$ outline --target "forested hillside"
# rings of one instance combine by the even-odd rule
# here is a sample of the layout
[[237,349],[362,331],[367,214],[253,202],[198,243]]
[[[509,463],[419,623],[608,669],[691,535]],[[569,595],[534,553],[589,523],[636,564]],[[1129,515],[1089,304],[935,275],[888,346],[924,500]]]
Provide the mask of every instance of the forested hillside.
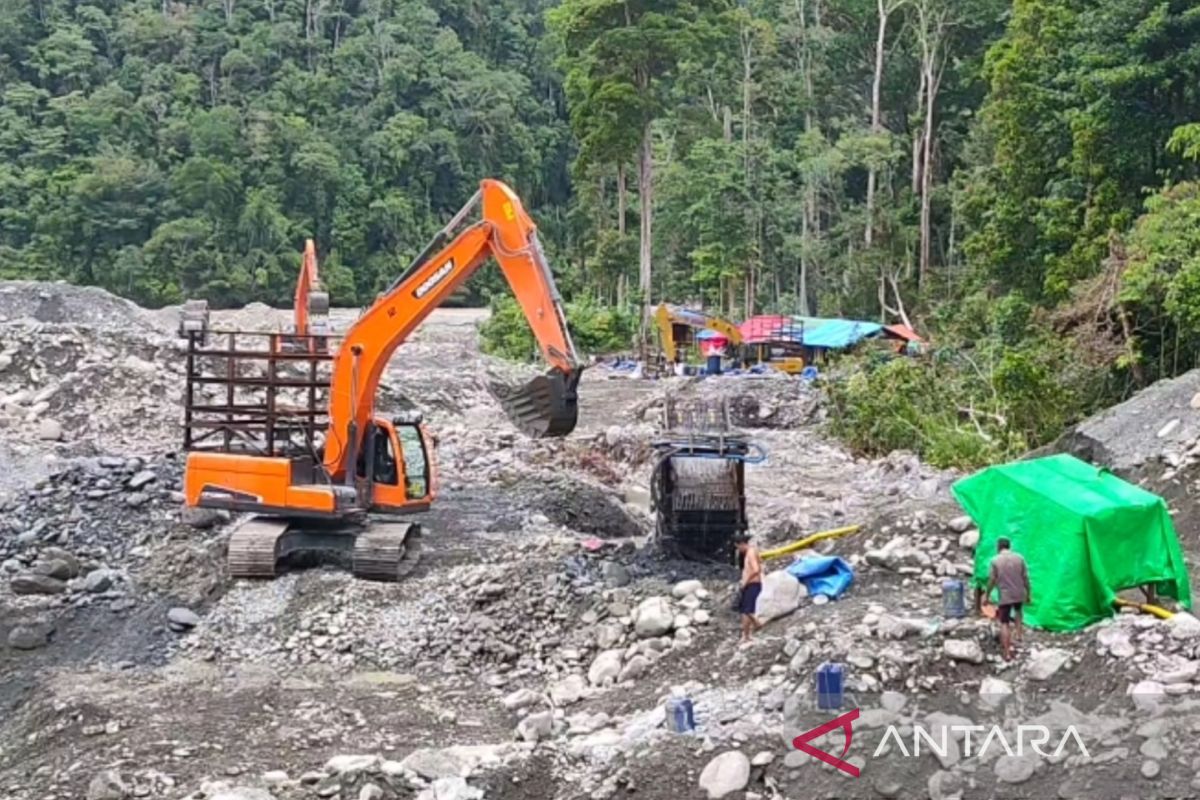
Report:
[[[1200,350],[1200,190],[1200,8],[1186,0],[221,0],[181,3],[168,0],[0,0],[0,275],[92,282],[152,305],[203,295],[216,304],[288,300],[304,236],[315,236],[335,303],[364,303],[411,259],[487,175],[510,181],[534,213],[565,294],[577,302],[632,310],[641,300],[702,303],[737,318],[772,311],[908,321],[954,351],[947,360],[871,371],[846,401],[847,434],[866,448],[908,443],[931,416],[981,449],[970,460],[1040,442],[1072,418],[1159,376],[1192,367]],[[861,398],[890,394],[907,381],[930,392],[894,432],[881,431],[872,412],[855,428]],[[495,277],[475,284],[475,301],[489,296]]]
[[495,175],[512,179],[555,241],[569,202],[569,140],[558,82],[550,70],[539,2],[287,0],[205,2],[6,0],[0,6],[0,215],[0,270],[9,277],[60,276],[109,288],[147,303],[174,302],[184,294],[204,294],[217,304],[289,298],[304,236],[316,236],[323,258],[323,273],[338,303],[368,298],[468,199],[480,177]]

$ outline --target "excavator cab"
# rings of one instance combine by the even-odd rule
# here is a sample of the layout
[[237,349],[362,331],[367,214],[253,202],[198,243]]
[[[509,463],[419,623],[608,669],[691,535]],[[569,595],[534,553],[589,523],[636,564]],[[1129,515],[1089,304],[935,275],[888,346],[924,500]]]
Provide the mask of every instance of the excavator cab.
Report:
[[432,445],[429,433],[420,421],[398,417],[392,420],[377,417],[371,423],[362,457],[358,461],[358,483],[361,492],[366,495],[363,505],[378,513],[393,514],[427,510],[434,499]]

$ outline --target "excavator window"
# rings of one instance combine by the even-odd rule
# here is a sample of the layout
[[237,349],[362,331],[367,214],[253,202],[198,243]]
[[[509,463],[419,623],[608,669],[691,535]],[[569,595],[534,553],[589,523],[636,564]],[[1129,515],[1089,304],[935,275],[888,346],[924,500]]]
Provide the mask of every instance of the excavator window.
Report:
[[392,450],[391,440],[385,429],[376,426],[376,433],[374,437],[374,474],[373,478],[376,483],[388,485],[394,485],[398,482],[397,465],[395,455]]
[[417,500],[425,497],[429,490],[429,469],[427,456],[419,429],[416,425],[397,423],[395,426],[405,464],[406,486],[406,497],[411,500]]

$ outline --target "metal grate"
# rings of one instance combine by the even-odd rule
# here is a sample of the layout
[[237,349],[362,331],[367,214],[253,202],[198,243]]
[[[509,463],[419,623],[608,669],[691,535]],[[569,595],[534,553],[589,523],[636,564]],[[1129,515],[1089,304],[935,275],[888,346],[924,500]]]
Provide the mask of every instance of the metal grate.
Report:
[[192,451],[239,452],[266,456],[317,457],[328,423],[328,402],[333,358],[324,335],[298,338],[295,334],[209,331],[207,335],[192,333],[188,338],[184,400],[184,450]]

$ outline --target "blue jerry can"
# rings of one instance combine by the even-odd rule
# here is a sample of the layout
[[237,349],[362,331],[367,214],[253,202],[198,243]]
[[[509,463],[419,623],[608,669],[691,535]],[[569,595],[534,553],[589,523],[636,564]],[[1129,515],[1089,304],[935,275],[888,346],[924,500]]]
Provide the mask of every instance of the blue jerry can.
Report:
[[693,704],[689,697],[674,697],[667,700],[666,708],[666,721],[668,729],[676,733],[685,733],[693,731],[695,727]]
[[838,709],[842,707],[844,690],[844,668],[842,664],[825,662],[820,665],[816,672],[817,705],[819,709],[825,710]]
[[942,582],[942,595],[943,615],[948,618],[963,618],[966,613],[964,597],[964,585],[961,580],[949,579]]

